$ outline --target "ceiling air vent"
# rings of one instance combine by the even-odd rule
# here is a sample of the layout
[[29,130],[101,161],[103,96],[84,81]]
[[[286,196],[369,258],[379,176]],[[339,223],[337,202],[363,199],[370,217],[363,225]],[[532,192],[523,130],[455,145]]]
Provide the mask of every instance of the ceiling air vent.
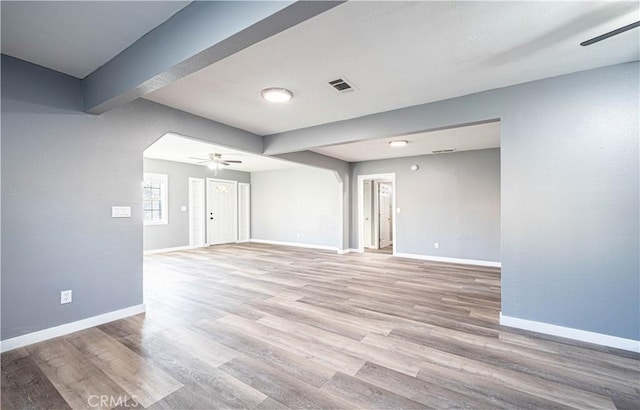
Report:
[[357,89],[351,84],[343,77],[344,78],[339,78],[328,82],[329,86],[331,86],[333,89],[342,94],[355,91]]
[[456,149],[443,149],[441,150],[433,150],[432,153],[435,154],[451,153],[456,151]]

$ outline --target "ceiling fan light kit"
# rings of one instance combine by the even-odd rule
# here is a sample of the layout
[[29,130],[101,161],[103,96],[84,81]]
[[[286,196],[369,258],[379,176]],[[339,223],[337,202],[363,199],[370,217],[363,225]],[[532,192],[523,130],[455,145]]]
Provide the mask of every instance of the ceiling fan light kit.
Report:
[[218,153],[209,153],[208,158],[188,157],[191,159],[199,160],[198,164],[202,164],[207,166],[210,169],[215,171],[215,175],[216,177],[221,165],[222,166],[228,166],[232,164],[240,164],[243,162],[239,160],[227,160],[222,158],[222,154]]

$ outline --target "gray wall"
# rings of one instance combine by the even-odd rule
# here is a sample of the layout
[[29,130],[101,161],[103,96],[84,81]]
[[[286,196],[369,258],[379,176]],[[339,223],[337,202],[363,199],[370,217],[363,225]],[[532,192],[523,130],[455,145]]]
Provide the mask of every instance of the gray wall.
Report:
[[189,211],[181,211],[181,206],[189,206],[189,185],[188,181],[189,177],[204,178],[213,178],[231,180],[250,184],[250,173],[221,169],[216,177],[214,171],[202,166],[169,161],[144,158],[144,172],[158,173],[168,175],[168,203],[169,207],[168,224],[162,225],[145,225],[143,247],[144,251],[184,246],[189,246]]
[[[255,152],[261,152],[262,140],[258,136],[144,100],[137,101],[99,116],[81,113],[79,80],[2,55],[2,113],[1,136],[2,235],[1,338],[5,339],[135,305],[142,303],[142,269],[143,233],[140,184],[143,178],[143,150],[168,131],[219,143]],[[132,218],[111,218],[111,205],[127,205],[132,207]],[[73,303],[60,306],[60,290],[73,289]]]
[[251,173],[251,239],[257,239],[338,247],[340,234],[338,222],[341,217],[339,202],[338,181],[334,172],[310,167],[299,167],[288,169]]
[[[352,215],[357,215],[357,175],[388,173],[396,172],[396,206],[402,210],[396,216],[396,252],[423,255],[491,261],[500,261],[500,149],[488,149],[447,154],[411,157],[355,163],[353,167]],[[353,238],[352,247],[357,248],[358,217],[352,217],[352,231],[356,232]],[[414,172],[409,169],[412,164],[419,164],[419,170]],[[433,242],[439,242],[439,249],[434,249]]]

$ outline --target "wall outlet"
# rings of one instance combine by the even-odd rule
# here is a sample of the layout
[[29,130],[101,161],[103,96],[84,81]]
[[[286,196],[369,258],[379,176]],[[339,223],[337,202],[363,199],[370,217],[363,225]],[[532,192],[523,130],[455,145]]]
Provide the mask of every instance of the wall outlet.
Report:
[[439,243],[437,242],[434,243],[434,248],[437,249],[439,248]]
[[63,304],[71,303],[72,301],[72,290],[64,290],[66,291],[61,291],[60,298],[60,303]]

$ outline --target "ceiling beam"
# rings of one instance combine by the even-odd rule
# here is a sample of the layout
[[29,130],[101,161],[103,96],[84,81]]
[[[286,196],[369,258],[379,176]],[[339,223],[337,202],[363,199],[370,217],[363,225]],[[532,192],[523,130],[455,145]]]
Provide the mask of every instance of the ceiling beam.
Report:
[[418,133],[441,130],[454,127],[472,125],[495,121],[500,118],[500,114],[507,103],[506,98],[516,92],[516,87],[512,86],[505,89],[491,90],[456,98],[418,105],[310,127],[264,136],[264,155],[275,156],[286,153],[309,150],[319,147],[336,145],[380,138],[399,137]]
[[82,80],[84,108],[88,113],[101,114],[117,106],[125,104],[197,71],[343,3],[342,1],[200,1],[194,2],[148,33],[101,67]]

